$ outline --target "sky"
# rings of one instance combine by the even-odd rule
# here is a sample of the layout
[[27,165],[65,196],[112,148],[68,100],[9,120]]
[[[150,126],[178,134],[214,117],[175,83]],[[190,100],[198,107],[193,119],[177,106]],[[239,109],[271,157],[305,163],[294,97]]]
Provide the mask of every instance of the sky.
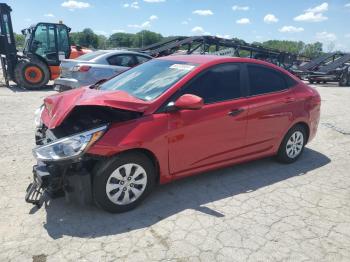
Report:
[[75,31],[80,31],[85,28],[90,28],[99,34],[103,34],[107,36],[116,32],[126,32],[135,33],[143,29],[154,31],[160,33],[164,36],[175,35],[215,35],[228,38],[235,37],[243,39],[247,42],[259,41],[260,42],[272,39],[287,40],[301,40],[307,43],[319,41],[323,43],[325,52],[335,50],[350,51],[350,0],[288,0],[167,0],[83,0],[79,1],[69,0],[0,0],[9,4],[13,8],[12,17],[15,33],[37,22],[57,22],[61,20]]

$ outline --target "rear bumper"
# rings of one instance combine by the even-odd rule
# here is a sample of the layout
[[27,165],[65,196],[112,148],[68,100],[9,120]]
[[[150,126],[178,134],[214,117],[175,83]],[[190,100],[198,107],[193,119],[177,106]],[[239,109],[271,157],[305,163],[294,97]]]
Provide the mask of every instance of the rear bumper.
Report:
[[59,92],[67,90],[72,89],[78,88],[84,86],[84,83],[82,83],[76,79],[70,78],[57,78],[54,82],[54,90],[59,91]]

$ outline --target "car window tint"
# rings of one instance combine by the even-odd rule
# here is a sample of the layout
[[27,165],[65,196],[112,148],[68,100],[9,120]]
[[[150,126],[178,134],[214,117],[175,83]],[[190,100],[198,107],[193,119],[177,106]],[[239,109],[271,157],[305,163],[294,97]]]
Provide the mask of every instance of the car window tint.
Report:
[[242,96],[241,92],[240,83],[240,68],[239,64],[223,64],[214,67],[208,70],[201,75],[193,81],[184,89],[182,93],[187,94],[193,94],[198,96],[202,98],[206,104],[222,101],[238,98]]
[[94,59],[104,54],[108,53],[108,51],[96,51],[94,52],[88,53],[77,58],[79,59],[76,60],[83,61],[89,61]]
[[262,66],[248,65],[248,71],[250,86],[250,95],[256,95],[268,93],[275,92],[287,89],[287,83],[283,74],[275,70],[267,68]]
[[297,83],[297,81],[296,81],[290,77],[286,75],[285,76],[287,87],[288,88],[295,86]]
[[129,67],[133,67],[135,65],[133,56],[131,55],[116,55],[111,57],[110,57],[106,60],[108,61],[110,65],[118,66]]
[[137,59],[139,64],[145,63],[146,62],[150,60],[150,58],[142,56],[136,56]]

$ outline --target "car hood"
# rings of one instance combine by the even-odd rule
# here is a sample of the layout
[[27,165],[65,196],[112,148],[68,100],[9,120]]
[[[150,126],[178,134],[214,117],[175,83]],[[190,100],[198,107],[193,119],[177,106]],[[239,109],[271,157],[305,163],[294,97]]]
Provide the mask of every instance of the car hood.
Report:
[[42,121],[50,130],[60,125],[73,109],[74,107],[81,106],[101,106],[137,112],[144,112],[149,107],[150,103],[136,98],[123,91],[106,91],[91,89],[88,87],[81,88],[68,91],[55,95],[49,96],[44,99],[44,103],[45,107],[42,114]]

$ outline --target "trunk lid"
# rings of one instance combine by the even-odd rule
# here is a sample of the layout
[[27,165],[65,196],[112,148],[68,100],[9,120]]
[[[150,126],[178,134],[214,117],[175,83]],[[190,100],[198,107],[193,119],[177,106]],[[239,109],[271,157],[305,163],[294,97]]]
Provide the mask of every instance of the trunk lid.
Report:
[[50,129],[52,129],[60,125],[73,109],[74,107],[81,106],[102,106],[137,112],[144,112],[149,107],[150,103],[136,98],[123,91],[103,91],[89,88],[89,86],[68,91],[55,95],[50,96],[44,99],[45,108],[42,114],[43,123]]
[[74,74],[75,72],[73,70],[74,67],[80,64],[94,64],[94,62],[92,61],[86,61],[75,59],[64,59],[66,60],[62,60],[60,66],[60,77],[63,78],[74,78]]

